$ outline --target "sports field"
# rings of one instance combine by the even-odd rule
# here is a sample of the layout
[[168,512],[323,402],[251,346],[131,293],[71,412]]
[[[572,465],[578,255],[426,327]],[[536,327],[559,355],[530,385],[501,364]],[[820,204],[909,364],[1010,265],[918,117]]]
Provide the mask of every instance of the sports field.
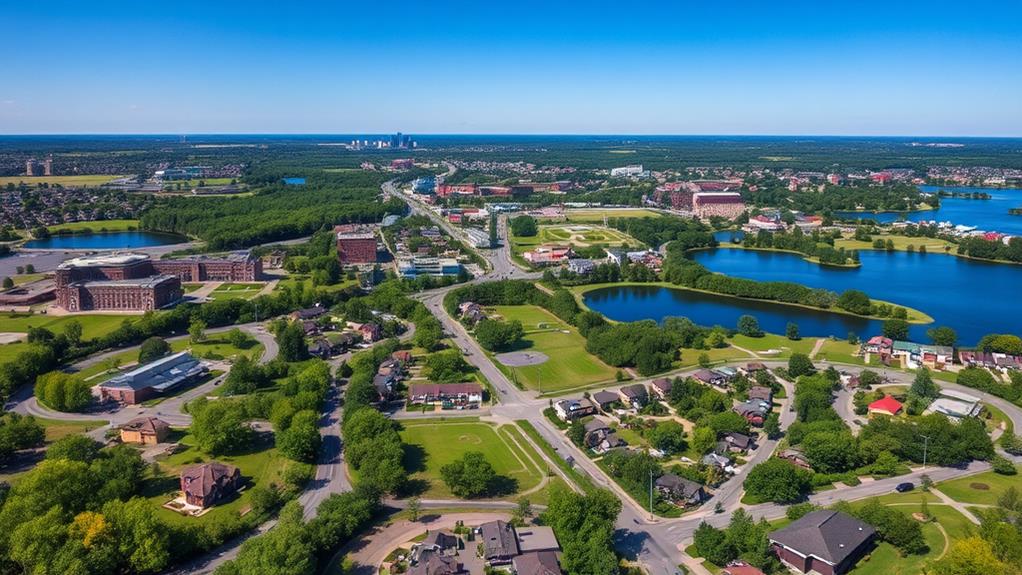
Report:
[[16,185],[23,183],[32,186],[37,186],[40,184],[58,184],[65,187],[80,186],[98,186],[124,176],[118,175],[76,175],[74,176],[18,176],[0,177],[0,185],[5,186],[9,183]]
[[549,312],[537,306],[525,305],[521,306],[495,306],[491,311],[505,319],[521,321],[525,329],[525,335],[517,350],[539,351],[551,358],[543,364],[511,368],[495,362],[505,374],[528,388],[548,392],[581,387],[615,379],[616,370],[589,353],[585,349],[586,340],[574,329]]
[[448,499],[455,498],[441,478],[440,467],[459,459],[467,452],[475,451],[484,453],[497,475],[509,478],[517,482],[517,488],[514,493],[523,493],[540,485],[544,475],[540,467],[541,459],[525,441],[520,431],[512,425],[498,427],[475,420],[467,422],[455,421],[425,420],[405,422],[400,435],[407,448],[404,463],[412,482],[423,482],[421,497],[432,499]]

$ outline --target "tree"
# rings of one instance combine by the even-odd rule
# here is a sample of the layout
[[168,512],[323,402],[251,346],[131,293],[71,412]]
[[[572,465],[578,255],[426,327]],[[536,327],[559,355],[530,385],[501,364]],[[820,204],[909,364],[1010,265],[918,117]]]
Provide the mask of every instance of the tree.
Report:
[[275,339],[278,345],[280,358],[288,362],[295,362],[305,360],[308,356],[308,349],[305,343],[302,325],[299,322],[293,321],[287,324],[277,335]]
[[534,237],[538,232],[538,227],[535,219],[530,216],[525,215],[516,217],[511,220],[511,230],[513,235],[519,237]]
[[934,399],[938,397],[940,392],[939,389],[933,381],[929,371],[926,367],[921,367],[916,373],[915,377],[909,391],[910,394],[918,398],[930,399]]
[[408,500],[407,509],[409,513],[410,520],[414,522],[418,520],[421,506],[419,497],[412,497]]
[[647,433],[647,438],[652,446],[661,451],[667,454],[679,453],[685,449],[685,436],[684,427],[679,423],[675,421],[664,421],[658,423],[651,429]]
[[957,344],[957,334],[955,330],[946,326],[941,326],[928,329],[927,331],[927,335],[935,345],[953,347]]
[[36,273],[36,271],[33,264],[28,264],[25,266],[25,270],[26,274],[32,274]]
[[238,328],[232,328],[227,334],[227,341],[234,347],[240,349],[244,349],[248,346],[250,339],[248,335]]
[[703,352],[699,354],[697,361],[700,367],[704,368],[709,368],[712,363],[710,357],[708,353]]
[[858,464],[858,455],[856,439],[847,431],[841,432],[817,432],[806,435],[802,443],[803,449],[814,470],[824,473],[839,473],[855,468]]
[[516,507],[513,513],[513,516],[517,524],[523,525],[530,519],[533,517],[534,513],[530,500],[525,497],[519,497],[516,503]]
[[770,439],[777,439],[782,435],[782,431],[780,425],[779,415],[775,412],[772,412],[767,418],[764,423],[764,431]]
[[2,288],[5,289],[9,289],[14,287],[14,283],[12,279],[10,277],[6,276],[5,276],[2,281]]
[[287,429],[276,433],[275,438],[278,449],[287,457],[296,461],[308,463],[315,461],[321,444],[321,437],[318,426],[318,414],[311,410],[303,410],[294,414]]
[[66,412],[76,412],[81,411],[91,404],[93,397],[88,383],[72,375],[57,371],[53,371],[40,376],[36,379],[35,395],[45,405],[53,409]]
[[743,484],[746,492],[752,497],[760,501],[771,501],[777,503],[787,503],[797,501],[803,497],[811,487],[811,472],[777,458],[772,458],[752,468]]
[[695,554],[717,565],[726,565],[736,557],[736,551],[729,541],[726,533],[722,530],[713,527],[702,520],[693,535],[694,539]]
[[909,335],[909,325],[907,321],[903,319],[889,319],[884,321],[882,329],[882,332],[885,337],[895,340],[907,340]]
[[739,317],[737,324],[737,331],[744,336],[757,338],[763,336],[763,332],[760,328],[758,321],[754,316],[748,315],[743,315]]
[[83,435],[69,435],[54,442],[47,450],[45,455],[46,459],[65,459],[73,461],[78,461],[86,463],[90,463],[99,455],[102,445],[94,440]]
[[434,353],[427,357],[424,362],[427,377],[432,381],[443,383],[457,382],[462,381],[471,368],[459,350],[453,349]]
[[790,340],[796,341],[800,339],[800,335],[799,328],[798,324],[792,322],[788,322],[786,328],[786,337]]
[[316,571],[315,549],[306,535],[302,518],[302,507],[295,500],[287,504],[281,511],[277,525],[271,530],[260,536],[250,538],[243,543],[236,559],[217,568],[214,575],[242,575],[252,573],[259,573],[263,575],[313,575]]
[[524,335],[524,330],[520,321],[516,320],[505,322],[487,319],[483,319],[476,325],[475,335],[481,346],[489,351],[506,350],[514,346]]
[[199,448],[208,454],[215,455],[234,453],[242,450],[251,444],[255,437],[254,431],[248,426],[240,404],[232,404],[225,401],[200,401],[189,404],[189,410],[193,417],[191,431]]
[[147,363],[171,353],[171,346],[161,337],[154,336],[144,340],[139,349],[138,361],[141,365]]
[[836,302],[836,306],[847,311],[860,315],[869,315],[871,310],[871,301],[867,294],[858,290],[849,289],[840,294]]
[[415,346],[421,347],[429,351],[433,351],[438,348],[443,338],[443,330],[441,325],[438,320],[430,316],[417,324],[414,339]]
[[205,338],[206,323],[200,319],[195,318],[189,324],[188,332],[190,336],[190,341],[193,343],[201,343]]
[[716,446],[717,436],[715,431],[707,427],[696,427],[693,431],[692,447],[700,454],[705,454],[712,450]]
[[791,378],[797,378],[803,375],[809,375],[815,372],[815,367],[807,354],[799,353],[794,353],[789,357],[788,369],[788,373]]
[[83,333],[83,328],[81,322],[77,320],[72,320],[64,325],[63,332],[68,342],[72,346],[77,346],[81,341]]
[[466,452],[462,458],[440,468],[441,476],[453,494],[462,498],[474,498],[483,496],[489,493],[495,482],[497,476],[492,466],[486,459],[484,454],[480,452]]

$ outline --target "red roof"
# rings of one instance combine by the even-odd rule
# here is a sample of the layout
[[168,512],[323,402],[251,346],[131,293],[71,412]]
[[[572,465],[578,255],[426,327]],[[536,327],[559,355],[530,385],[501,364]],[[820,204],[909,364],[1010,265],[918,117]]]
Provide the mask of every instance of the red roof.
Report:
[[764,575],[763,571],[755,567],[744,564],[739,565],[733,565],[725,568],[722,573],[729,575]]
[[885,397],[869,404],[868,409],[871,410],[877,410],[895,414],[899,412],[902,408],[902,403],[891,396],[885,396]]

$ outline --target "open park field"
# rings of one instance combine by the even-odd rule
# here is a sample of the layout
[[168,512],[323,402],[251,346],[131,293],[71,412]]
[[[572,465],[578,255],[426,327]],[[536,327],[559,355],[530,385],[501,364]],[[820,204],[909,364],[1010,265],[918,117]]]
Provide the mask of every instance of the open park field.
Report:
[[463,419],[448,421],[430,420],[404,422],[404,429],[400,432],[402,440],[406,445],[405,464],[411,482],[421,482],[421,497],[432,499],[449,499],[454,497],[442,479],[440,470],[443,466],[461,458],[465,453],[474,451],[483,453],[498,475],[512,480],[514,487],[500,496],[508,496],[525,493],[541,485],[544,475],[540,465],[541,459],[525,441],[521,432],[513,425],[497,426],[475,420],[467,421]]
[[210,295],[213,300],[221,299],[250,299],[256,295],[265,285],[261,283],[224,283],[216,288]]
[[576,330],[539,306],[524,305],[520,306],[495,306],[492,311],[508,321],[520,320],[525,328],[525,335],[517,351],[531,351],[544,353],[550,359],[537,365],[514,367],[513,369],[496,362],[498,366],[513,379],[530,389],[538,389],[544,392],[553,392],[614,380],[616,371],[585,350],[586,341]]
[[48,226],[48,230],[52,233],[58,233],[62,231],[71,231],[71,232],[88,229],[94,232],[108,231],[106,232],[124,231],[138,229],[140,222],[136,219],[114,219],[110,220],[103,220],[74,222]]
[[662,215],[655,211],[639,208],[610,209],[590,208],[566,210],[565,215],[568,222],[589,223],[595,222],[601,224],[605,218],[630,218],[653,217],[659,217]]
[[937,485],[939,490],[956,501],[968,504],[987,505],[996,505],[998,498],[1011,486],[1018,488],[1022,485],[1018,475],[1012,476],[1002,475],[989,471],[984,473],[943,482]]
[[[909,237],[897,235],[892,235],[882,234],[873,237],[876,239],[891,240],[896,251],[907,251],[908,246],[912,245],[917,252],[921,246],[925,246],[927,253],[944,253],[947,247],[955,250],[955,245],[945,240],[933,238],[919,237]],[[849,237],[834,241],[834,247],[839,249],[843,247],[847,250],[874,250],[872,242],[859,241]]]
[[637,248],[642,246],[641,242],[622,232],[602,226],[586,224],[544,224],[539,226],[538,233],[534,236],[528,237],[514,236],[512,240],[513,251],[517,254],[530,250],[537,246],[547,244],[571,245],[580,248],[589,247],[597,245],[608,247],[620,247],[633,246]]
[[0,177],[0,186],[5,186],[9,184],[19,185],[21,183],[31,186],[37,186],[41,184],[47,184],[51,185],[58,184],[65,187],[73,187],[98,186],[124,176],[118,175],[75,175],[73,176],[18,176]]
[[87,339],[104,335],[116,329],[126,318],[131,320],[132,316],[122,315],[86,314],[77,315],[55,316],[40,314],[27,314],[5,313],[0,315],[0,332],[16,332],[27,333],[30,327],[45,328],[55,333],[60,333],[65,325],[75,319],[83,326],[83,338]]

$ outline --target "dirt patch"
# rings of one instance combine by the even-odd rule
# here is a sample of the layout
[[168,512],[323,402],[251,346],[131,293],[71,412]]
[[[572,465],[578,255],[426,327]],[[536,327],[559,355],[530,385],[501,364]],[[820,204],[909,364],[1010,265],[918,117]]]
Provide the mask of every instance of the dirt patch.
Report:
[[977,482],[973,482],[968,485],[972,489],[983,491],[987,491],[991,488],[988,484]]
[[547,362],[550,358],[542,352],[509,352],[496,355],[496,359],[505,366],[514,367],[537,365]]
[[27,338],[27,333],[11,332],[0,332],[0,344],[8,344],[16,342],[21,341]]

